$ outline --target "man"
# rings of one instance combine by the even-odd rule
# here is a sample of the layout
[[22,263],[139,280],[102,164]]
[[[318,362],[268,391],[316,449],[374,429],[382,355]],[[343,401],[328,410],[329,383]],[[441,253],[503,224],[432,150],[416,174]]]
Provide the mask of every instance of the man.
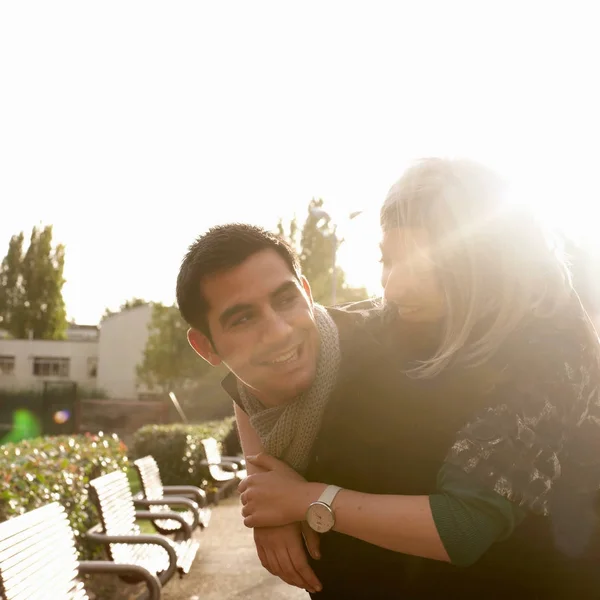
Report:
[[[224,380],[224,387],[237,400],[236,379],[245,383],[266,406],[278,406],[292,400],[311,387],[315,378],[320,344],[309,283],[301,274],[297,258],[287,244],[262,229],[245,225],[231,225],[213,229],[192,246],[182,265],[177,282],[177,298],[181,313],[192,328],[188,334],[190,345],[213,366],[224,363],[232,374]],[[291,526],[257,529],[255,533],[258,554],[264,566],[290,584],[316,592],[321,586],[307,560],[299,524]],[[250,427],[249,420],[241,408],[235,404],[238,427]],[[317,555],[316,534],[306,528],[305,535]],[[246,448],[245,454],[257,454],[261,447]]]
[[[326,370],[330,376],[322,391],[319,411],[322,416],[326,403],[333,391],[339,366],[339,346],[351,345],[350,339],[363,319],[360,312],[325,311],[314,306],[308,281],[301,275],[297,257],[285,242],[260,228],[238,224],[214,228],[193,245],[182,263],[177,283],[177,299],[182,316],[192,326],[187,336],[195,351],[213,366],[224,364],[231,372],[222,385],[234,399],[238,428],[249,431],[250,419],[241,407],[239,382],[264,405],[273,408],[284,406],[308,391],[317,378],[321,386]],[[305,539],[313,557],[319,557],[317,534],[305,525],[295,524],[291,526],[255,529],[255,540],[262,565],[291,584],[316,593],[322,586],[308,563],[301,532],[303,526]],[[311,447],[319,434],[320,417],[313,422]],[[263,447],[244,447],[245,455],[260,453]],[[329,340],[329,351],[320,352],[324,336]],[[303,453],[291,443],[290,453]],[[323,356],[331,358],[331,364],[323,365]],[[295,464],[306,471],[307,464]],[[293,414],[293,421],[303,417]],[[369,308],[368,302],[358,306]]]

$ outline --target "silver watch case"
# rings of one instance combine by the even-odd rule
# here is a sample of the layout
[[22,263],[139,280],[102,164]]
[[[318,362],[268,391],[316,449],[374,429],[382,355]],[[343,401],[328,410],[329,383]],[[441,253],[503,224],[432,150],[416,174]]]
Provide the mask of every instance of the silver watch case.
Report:
[[335,515],[330,506],[320,501],[315,501],[309,505],[306,514],[306,520],[311,529],[319,533],[325,533],[331,530],[335,524]]

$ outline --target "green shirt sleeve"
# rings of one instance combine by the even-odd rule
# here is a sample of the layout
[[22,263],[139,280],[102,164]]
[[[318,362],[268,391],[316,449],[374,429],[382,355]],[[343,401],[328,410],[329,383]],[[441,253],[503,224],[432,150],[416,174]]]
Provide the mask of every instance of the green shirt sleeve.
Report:
[[452,563],[458,566],[469,566],[475,563],[495,542],[507,539],[526,516],[526,511],[495,492],[483,486],[457,466],[445,463],[438,474],[437,487],[440,492],[429,497],[433,518],[441,539]]

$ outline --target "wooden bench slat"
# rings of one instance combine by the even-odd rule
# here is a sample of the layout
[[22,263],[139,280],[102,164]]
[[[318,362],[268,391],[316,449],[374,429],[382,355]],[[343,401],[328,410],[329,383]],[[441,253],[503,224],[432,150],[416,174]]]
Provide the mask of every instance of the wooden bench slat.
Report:
[[225,483],[236,479],[236,474],[225,470],[220,466],[221,460],[221,453],[219,452],[217,440],[213,438],[207,438],[201,441],[203,446],[208,464],[208,469],[211,477],[218,483]]
[[[104,532],[109,535],[139,535],[139,529],[135,522],[135,509],[130,487],[126,475],[121,471],[116,471],[89,482],[95,492],[96,499],[99,505]],[[109,543],[109,549],[110,555],[114,561],[119,563],[124,562],[142,566],[155,573],[166,571],[169,565],[169,557],[165,549],[158,545],[146,544],[135,544]],[[178,570],[183,573],[188,572],[199,545],[196,541],[176,542],[162,536],[157,536],[167,541],[174,549],[176,553]]]
[[[20,532],[0,541],[0,560],[5,564],[10,564],[11,557],[20,552],[24,551],[32,545],[41,542],[51,546],[54,538],[64,540],[64,524],[60,522],[52,521],[48,523],[38,523],[30,528]],[[44,541],[49,539],[49,542]]]
[[164,497],[164,488],[157,463],[152,456],[146,456],[135,461],[142,482],[146,498],[152,500],[158,500]]
[[2,568],[3,578],[7,582],[15,578],[22,579],[34,576],[42,579],[47,573],[50,577],[58,564],[63,565],[63,569],[71,569],[77,572],[77,557],[73,558],[71,551],[73,548],[68,548],[66,552],[63,543],[50,546],[42,542],[37,542],[32,548],[27,550],[21,562],[19,554],[11,558],[10,564]]
[[178,557],[178,565],[184,573],[188,573],[199,548],[199,543],[192,540],[188,540],[185,542],[181,543],[177,549]]
[[[168,519],[160,519],[154,523],[163,529],[168,530],[178,531],[181,527],[180,523],[174,520]],[[184,511],[177,513],[182,516],[189,525],[192,526],[194,521],[194,515],[189,511]],[[149,507],[151,510],[156,509],[152,512],[160,512],[169,511],[170,507],[166,505],[157,505]]]
[[78,574],[77,569],[71,573],[71,581],[65,583],[63,573],[55,571],[55,576],[44,577],[40,574],[34,577],[30,577],[13,582],[5,585],[5,591],[15,600],[23,599],[48,598],[49,590],[52,590],[53,598],[66,598],[71,599],[76,595],[79,590],[84,590],[82,582],[74,581]]
[[[171,511],[175,508],[179,516],[183,518],[192,531],[197,527],[206,528],[210,520],[211,512],[207,505],[206,493],[198,487],[188,485],[171,487],[170,490],[164,487],[157,462],[150,454],[136,460],[134,464],[139,476],[142,486],[142,499],[147,501],[156,502],[144,507],[152,513],[159,513]],[[185,529],[177,519],[162,519],[153,521],[158,532],[165,535],[180,533]],[[174,503],[173,495],[186,501],[193,503],[193,507],[181,510],[181,506]],[[164,499],[165,504],[157,504]]]
[[65,510],[56,503],[53,503],[15,517],[1,523],[0,543],[5,539],[17,534],[35,525],[44,524],[47,520],[56,519],[58,515]]
[[63,600],[87,600],[87,595],[82,583],[77,579],[79,562],[72,532],[64,508],[56,502],[13,518],[0,524],[0,593],[8,600],[46,600],[51,597]]

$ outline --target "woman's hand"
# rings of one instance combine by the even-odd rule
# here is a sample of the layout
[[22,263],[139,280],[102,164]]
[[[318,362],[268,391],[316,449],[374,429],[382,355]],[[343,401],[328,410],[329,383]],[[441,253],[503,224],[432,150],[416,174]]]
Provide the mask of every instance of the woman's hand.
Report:
[[247,457],[247,460],[255,466],[265,470],[265,472],[248,476],[238,487],[243,505],[242,513],[246,527],[276,527],[304,520],[308,506],[318,498],[326,486],[320,484],[308,483],[305,479],[284,463],[266,454],[261,454],[255,457]]

